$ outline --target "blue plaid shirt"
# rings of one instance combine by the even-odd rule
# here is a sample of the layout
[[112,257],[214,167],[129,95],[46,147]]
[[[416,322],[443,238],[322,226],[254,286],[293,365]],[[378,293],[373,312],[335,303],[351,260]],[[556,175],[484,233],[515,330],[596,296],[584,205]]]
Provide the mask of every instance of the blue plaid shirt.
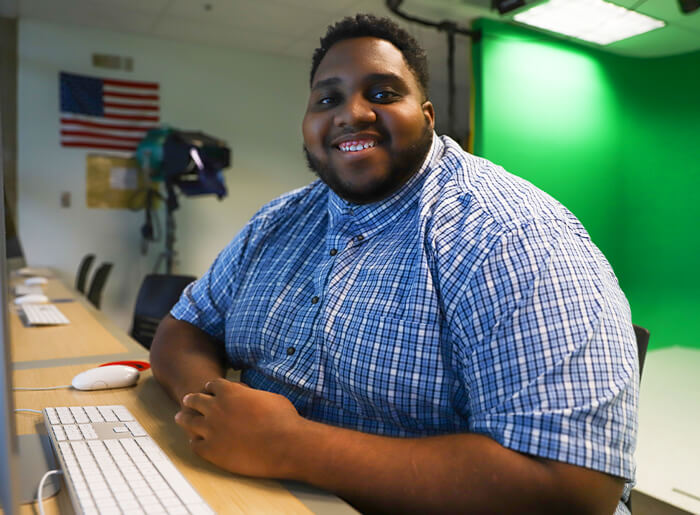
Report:
[[632,479],[637,422],[638,362],[629,306],[608,263],[574,215],[546,194],[488,161],[468,154],[449,138],[436,136],[422,169],[389,199],[364,206],[345,202],[320,181],[282,196],[263,207],[221,253],[205,275],[187,288],[172,314],[223,341],[232,366],[243,369],[242,378],[250,386],[286,395],[303,416],[326,423],[384,435],[409,436],[465,432],[482,433],[513,450],[589,468]]

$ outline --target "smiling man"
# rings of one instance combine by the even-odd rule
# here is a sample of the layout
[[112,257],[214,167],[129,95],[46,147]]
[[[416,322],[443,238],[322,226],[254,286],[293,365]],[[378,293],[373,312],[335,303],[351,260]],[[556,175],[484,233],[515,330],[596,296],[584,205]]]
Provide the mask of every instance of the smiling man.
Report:
[[[266,204],[222,252],[205,275],[189,287],[159,328],[150,353],[155,376],[182,407],[175,419],[190,436],[193,451],[225,469],[245,475],[302,480],[334,492],[366,512],[625,513],[623,486],[633,479],[638,372],[636,350],[628,305],[609,265],[572,214],[542,191],[487,161],[464,152],[453,140],[433,134],[434,110],[427,98],[427,67],[424,54],[412,37],[388,20],[358,14],[331,27],[313,57],[309,101],[303,123],[304,147],[309,164],[321,179]],[[242,370],[242,384],[223,380],[228,366]]]

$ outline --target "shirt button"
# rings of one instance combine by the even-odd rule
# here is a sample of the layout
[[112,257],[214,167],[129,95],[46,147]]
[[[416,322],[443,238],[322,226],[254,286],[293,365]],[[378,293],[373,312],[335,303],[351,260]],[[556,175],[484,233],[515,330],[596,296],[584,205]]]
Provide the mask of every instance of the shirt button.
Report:
[[314,304],[318,303],[319,302],[319,298],[318,296],[314,296],[311,300],[311,303]]
[[358,235],[357,238],[358,241],[362,241],[364,238],[364,236],[362,235]]
[[291,356],[292,355],[295,353],[295,348],[293,347],[288,347],[286,351],[287,355]]
[[335,256],[337,253],[337,248],[336,250],[335,248],[330,250],[330,254],[331,256]]

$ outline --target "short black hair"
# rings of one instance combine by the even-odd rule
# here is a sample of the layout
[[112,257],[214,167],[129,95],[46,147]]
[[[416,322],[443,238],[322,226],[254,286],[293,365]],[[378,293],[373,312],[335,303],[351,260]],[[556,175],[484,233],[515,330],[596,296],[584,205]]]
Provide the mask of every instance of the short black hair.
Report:
[[310,85],[312,84],[315,73],[323,58],[333,45],[343,40],[362,37],[373,37],[386,40],[400,50],[408,66],[413,73],[423,93],[427,98],[429,77],[427,59],[425,52],[413,36],[390,19],[385,17],[379,17],[369,14],[358,14],[353,17],[347,17],[329,27],[325,35],[320,40],[320,45],[313,53],[310,75]]

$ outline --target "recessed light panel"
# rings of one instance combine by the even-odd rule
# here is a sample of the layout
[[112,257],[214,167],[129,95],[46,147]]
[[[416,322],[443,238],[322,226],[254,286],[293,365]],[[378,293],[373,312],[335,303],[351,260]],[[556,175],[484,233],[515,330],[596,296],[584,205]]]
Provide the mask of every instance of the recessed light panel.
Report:
[[549,1],[515,15],[513,19],[521,23],[595,43],[605,45],[656,29],[664,26],[665,22],[650,17],[601,0],[549,0]]

